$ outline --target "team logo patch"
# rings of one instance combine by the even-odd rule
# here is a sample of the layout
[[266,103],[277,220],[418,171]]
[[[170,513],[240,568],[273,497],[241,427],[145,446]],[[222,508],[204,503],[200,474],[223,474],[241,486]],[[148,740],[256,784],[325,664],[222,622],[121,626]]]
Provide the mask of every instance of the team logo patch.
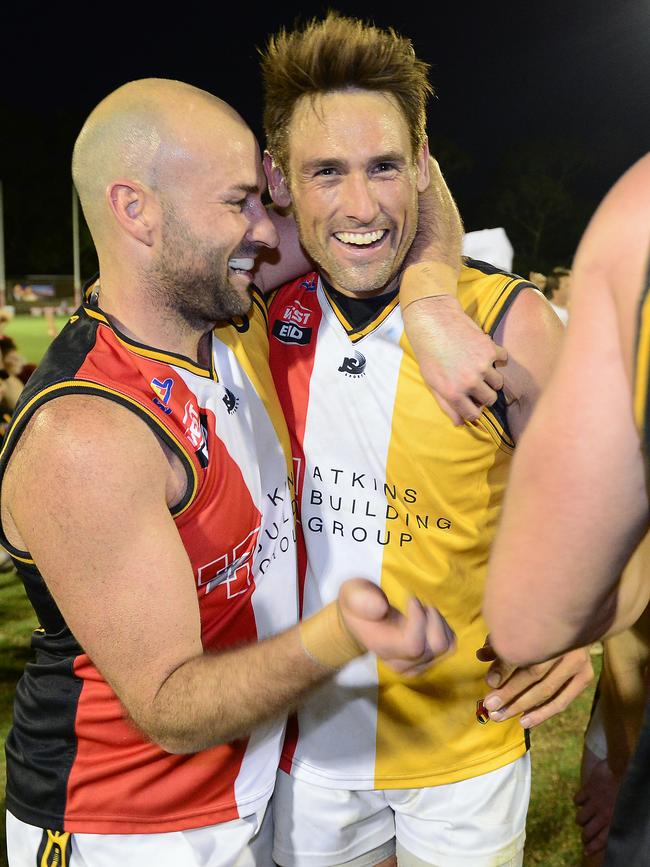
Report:
[[361,353],[355,350],[353,357],[345,357],[338,371],[349,377],[359,377],[365,375],[366,359]]
[[194,449],[200,463],[203,468],[207,467],[209,458],[208,451],[208,437],[207,416],[199,412],[195,405],[189,400],[185,406],[183,421],[187,426],[185,430],[185,435]]
[[305,307],[296,299],[290,304],[286,306],[280,317],[283,321],[298,324],[296,325],[307,326],[312,315],[312,311]]
[[152,401],[164,411],[167,415],[171,414],[172,410],[168,405],[171,395],[174,383],[173,378],[168,378],[162,381],[156,378],[151,381],[150,385],[156,396]]
[[285,322],[281,320],[275,320],[273,325],[272,332],[273,336],[282,343],[289,344],[306,345],[310,343],[312,334],[312,328],[307,328],[301,327],[290,322]]
[[312,279],[302,281],[300,284],[300,288],[304,288],[307,292],[308,291],[312,292],[317,290],[317,277],[310,278]]
[[71,846],[71,834],[68,832],[63,832],[48,830],[44,830],[42,839],[38,850],[36,862],[39,867],[68,867],[70,862]]
[[230,599],[241,595],[249,590],[253,583],[252,559],[256,548],[260,527],[258,526],[233,548],[214,560],[200,567],[197,574],[197,586],[201,595],[207,595],[220,585],[225,585],[225,598]]
[[239,400],[228,388],[224,387],[225,393],[222,399],[225,405],[229,415],[234,414],[237,410],[239,404]]
[[485,707],[482,698],[476,702],[476,718],[478,722],[482,725],[488,724],[490,718],[489,713]]

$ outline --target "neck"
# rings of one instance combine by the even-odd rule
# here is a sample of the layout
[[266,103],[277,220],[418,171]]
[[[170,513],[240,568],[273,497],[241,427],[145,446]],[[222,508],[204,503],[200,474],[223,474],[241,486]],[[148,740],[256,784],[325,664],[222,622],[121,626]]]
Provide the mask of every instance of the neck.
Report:
[[178,314],[157,304],[146,288],[132,284],[129,288],[116,283],[101,273],[99,283],[98,305],[116,327],[128,337],[138,342],[168,352],[181,355],[203,364],[210,362],[204,356],[209,353],[208,338],[215,324],[207,322],[203,328],[193,328]]
[[377,297],[391,292],[398,287],[401,276],[401,271],[396,276],[383,286],[376,289],[366,290],[358,290],[348,287],[341,286],[338,282],[332,280],[325,272],[321,272],[323,278],[327,284],[342,294],[349,297],[360,299]]

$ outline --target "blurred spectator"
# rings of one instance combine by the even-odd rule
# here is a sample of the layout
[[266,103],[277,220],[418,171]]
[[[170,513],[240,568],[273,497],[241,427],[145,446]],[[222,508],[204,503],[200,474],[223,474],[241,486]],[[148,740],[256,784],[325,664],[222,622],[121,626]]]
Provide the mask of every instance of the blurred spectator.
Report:
[[12,337],[4,336],[0,339],[0,354],[2,358],[2,366],[6,375],[3,380],[4,392],[1,405],[11,413],[14,409],[19,396],[25,386],[20,376],[25,365],[25,360],[20,354]]
[[11,309],[5,308],[0,308],[0,337],[4,337],[4,330],[6,326],[13,318],[13,314]]
[[546,283],[547,278],[543,273],[531,271],[528,278],[530,282],[534,284],[541,291],[545,293]]
[[569,310],[571,271],[563,267],[556,267],[546,278],[546,282],[543,292],[550,301],[553,308],[564,325],[568,324]]

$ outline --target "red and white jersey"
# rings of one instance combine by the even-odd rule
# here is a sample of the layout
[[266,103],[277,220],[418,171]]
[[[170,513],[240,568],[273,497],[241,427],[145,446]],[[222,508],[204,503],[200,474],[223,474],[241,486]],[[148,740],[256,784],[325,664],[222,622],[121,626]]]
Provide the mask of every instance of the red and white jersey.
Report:
[[[99,309],[88,304],[79,309],[55,341],[22,395],[0,457],[0,476],[26,424],[39,407],[60,395],[87,394],[113,400],[137,414],[181,461],[187,476],[187,493],[172,513],[195,574],[203,647],[210,652],[261,639],[294,625],[297,613],[293,484],[288,437],[268,367],[268,343],[264,302],[256,295],[251,315],[214,330],[210,367],[136,343],[117,331]],[[7,806],[16,817],[36,826],[88,833],[152,833],[201,827],[251,814],[261,808],[271,795],[286,721],[280,718],[261,726],[249,737],[193,755],[170,755],[144,738],[128,720],[118,699],[71,633],[28,552],[10,548],[42,627],[32,638],[37,660],[26,671],[18,686],[15,723],[7,739]],[[148,629],[145,610],[141,628]]]
[[[362,321],[353,326],[347,317],[369,305],[363,300],[344,307],[314,273],[281,288],[269,306],[271,367],[291,436],[299,507],[299,569],[303,615],[308,616],[336,597],[342,580],[362,576],[382,586],[392,604],[403,611],[410,595],[439,608],[457,634],[457,650],[416,678],[402,678],[369,655],[352,662],[308,698],[291,723],[282,761],[283,770],[312,783],[341,789],[408,788],[447,784],[494,770],[523,755],[528,745],[518,719],[497,724],[487,720],[481,702],[488,689],[484,679],[488,667],[474,656],[488,633],[480,611],[489,549],[496,527],[514,444],[508,430],[503,397],[476,422],[456,429],[427,389],[405,334],[397,296],[390,295]],[[481,263],[468,261],[462,271],[457,295],[465,310],[485,332],[492,334],[521,288],[531,284]]]

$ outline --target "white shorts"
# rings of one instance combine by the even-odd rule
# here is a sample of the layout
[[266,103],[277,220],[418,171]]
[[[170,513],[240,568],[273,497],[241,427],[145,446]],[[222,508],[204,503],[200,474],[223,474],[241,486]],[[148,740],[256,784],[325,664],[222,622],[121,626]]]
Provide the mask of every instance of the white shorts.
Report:
[[42,864],[60,867],[149,867],[272,867],[272,811],[268,808],[247,817],[206,827],[184,831],[148,834],[91,834],[85,833],[59,834],[24,823],[7,811],[6,824],[8,860],[9,867],[35,867]]
[[525,835],[525,825],[530,793],[530,758],[528,754],[500,769],[457,783],[419,789],[365,790],[352,791],[315,786],[279,771],[273,798],[275,832],[273,858],[282,867],[328,867],[353,862],[349,867],[366,867],[379,863],[394,851],[396,842],[400,865],[432,864],[438,867],[492,867],[522,864]]

